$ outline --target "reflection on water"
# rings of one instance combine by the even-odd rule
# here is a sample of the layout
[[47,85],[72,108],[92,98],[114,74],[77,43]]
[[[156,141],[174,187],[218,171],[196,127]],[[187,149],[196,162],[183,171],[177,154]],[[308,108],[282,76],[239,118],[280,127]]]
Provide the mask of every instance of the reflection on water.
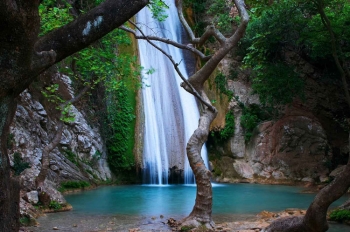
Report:
[[[166,185],[161,187],[149,185],[132,185],[128,186],[116,186],[102,187],[95,190],[66,195],[66,199],[74,208],[72,212],[62,213],[47,217],[51,220],[64,220],[65,214],[69,217],[87,218],[88,217],[112,217],[125,222],[121,224],[133,223],[133,220],[148,219],[154,216],[164,215],[165,218],[173,217],[178,219],[189,214],[194,204],[196,189],[194,185]],[[315,194],[300,194],[302,188],[287,186],[278,186],[250,184],[215,184],[213,190],[213,217],[216,222],[244,220],[252,218],[258,213],[264,210],[271,211],[279,211],[288,208],[307,208]],[[349,227],[338,225],[332,225],[332,231],[349,231]],[[341,199],[332,205],[332,208],[340,204],[346,199]]]

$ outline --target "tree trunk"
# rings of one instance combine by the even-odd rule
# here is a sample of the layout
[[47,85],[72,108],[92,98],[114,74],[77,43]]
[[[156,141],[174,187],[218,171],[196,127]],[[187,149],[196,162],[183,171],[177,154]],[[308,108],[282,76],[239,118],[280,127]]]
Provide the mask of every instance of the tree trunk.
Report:
[[348,162],[344,171],[339,174],[333,181],[321,190],[316,196],[314,200],[309,207],[304,217],[295,217],[283,218],[275,221],[263,231],[268,232],[277,232],[281,231],[290,232],[296,232],[300,231],[307,232],[323,232],[328,230],[328,225],[326,217],[327,215],[327,211],[330,205],[346,193],[350,185],[350,162]]
[[54,137],[54,138],[49,144],[45,146],[42,152],[42,154],[41,169],[39,174],[36,178],[36,185],[37,189],[41,189],[42,188],[47,175],[48,170],[49,166],[50,156],[49,156],[51,152],[59,143],[61,139],[62,135],[63,127],[64,123],[60,120],[58,122],[58,128]]
[[207,228],[214,228],[215,224],[212,220],[212,188],[210,180],[211,178],[211,172],[206,168],[203,160],[201,157],[201,150],[203,145],[206,141],[209,133],[209,128],[211,123],[217,115],[217,112],[210,111],[207,107],[202,114],[200,118],[198,128],[194,132],[189,141],[186,148],[189,161],[191,168],[193,171],[195,176],[197,188],[196,201],[192,211],[188,217],[184,219],[182,225],[186,225],[193,226],[197,227],[204,224]]
[[11,173],[10,164],[7,152],[7,141],[9,132],[9,128],[13,118],[16,108],[16,104],[14,100],[13,96],[9,96],[0,100],[0,129],[1,133],[0,140],[1,147],[0,148],[0,210],[0,231],[13,231],[17,232],[19,229],[19,223],[18,225],[19,217],[19,184],[17,180],[11,178]]

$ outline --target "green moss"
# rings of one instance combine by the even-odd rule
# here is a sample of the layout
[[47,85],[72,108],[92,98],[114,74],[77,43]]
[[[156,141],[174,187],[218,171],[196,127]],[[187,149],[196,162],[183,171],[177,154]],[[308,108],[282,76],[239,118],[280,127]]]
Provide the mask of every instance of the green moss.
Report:
[[189,231],[193,229],[194,228],[196,227],[192,226],[182,226],[181,229],[181,231]]

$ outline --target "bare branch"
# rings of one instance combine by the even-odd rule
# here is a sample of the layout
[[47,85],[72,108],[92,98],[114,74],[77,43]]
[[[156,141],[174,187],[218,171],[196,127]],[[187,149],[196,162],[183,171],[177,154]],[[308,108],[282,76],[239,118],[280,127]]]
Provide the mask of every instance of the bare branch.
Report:
[[197,56],[202,60],[205,61],[209,60],[212,57],[210,56],[206,56],[200,51],[191,45],[185,45],[172,40],[171,39],[163,38],[155,36],[143,36],[137,35],[136,31],[129,28],[125,26],[118,27],[127,32],[132,33],[135,39],[139,39],[155,41],[159,41],[167,44],[172,45],[178,48],[182,49],[187,50],[193,53]]
[[214,25],[211,25],[207,27],[205,32],[204,33],[200,38],[196,38],[191,28],[184,17],[183,13],[182,0],[176,0],[176,5],[179,18],[186,31],[190,38],[191,42],[195,44],[199,44],[199,46],[203,45],[211,36],[214,36],[222,46],[225,43],[226,39],[219,30],[216,29]]
[[190,39],[194,44],[197,39],[194,34],[194,33],[184,17],[182,9],[183,9],[182,2],[182,0],[175,0],[175,2],[176,6],[180,21],[184,27],[187,33],[190,38]]
[[[194,87],[199,91],[202,87],[204,83],[210,76],[213,72],[222,59],[226,56],[231,49],[238,45],[239,40],[243,37],[249,20],[249,16],[245,8],[244,1],[240,0],[234,0],[235,3],[238,9],[239,13],[241,17],[241,22],[237,29],[234,33],[230,38],[226,39],[225,43],[222,43],[219,49],[215,53],[208,61],[199,71],[189,78],[189,80]],[[213,32],[218,31],[217,29]],[[216,35],[219,36],[221,35]]]
[[215,107],[214,107],[204,99],[202,97],[196,90],[183,75],[181,71],[179,70],[178,66],[179,64],[175,62],[173,58],[167,53],[162,49],[155,44],[150,40],[148,38],[143,32],[136,24],[131,21],[128,21],[134,26],[138,29],[144,38],[154,47],[162,53],[170,60],[174,67],[176,71],[180,77],[186,84],[188,88],[184,88],[184,89],[192,94],[199,99],[200,103],[201,102],[208,107],[211,111],[216,112],[216,111]]

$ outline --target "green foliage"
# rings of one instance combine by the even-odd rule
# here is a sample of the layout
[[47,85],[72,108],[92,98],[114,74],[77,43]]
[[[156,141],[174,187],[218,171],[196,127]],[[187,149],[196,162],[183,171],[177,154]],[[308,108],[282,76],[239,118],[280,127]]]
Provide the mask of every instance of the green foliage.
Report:
[[[43,94],[43,95],[47,100],[55,105],[57,110],[58,110],[62,113],[61,114],[60,120],[67,123],[71,123],[75,121],[75,116],[72,112],[71,109],[72,105],[70,104],[63,104],[65,102],[59,94],[58,92],[59,86],[58,84],[52,84],[52,85],[45,87],[46,88],[40,92]],[[61,103],[62,104],[64,105],[62,107]]]
[[129,125],[135,118],[133,113],[134,111],[128,99],[127,90],[126,86],[122,81],[118,91],[115,95],[110,95],[110,98],[108,100],[108,109],[107,107],[108,114],[107,119],[109,123],[110,135],[106,140],[108,155],[108,162],[112,170],[116,171],[120,170],[121,172],[123,169],[130,170],[134,165],[134,157],[132,152],[127,152],[128,148],[128,139],[132,133],[131,128]]
[[232,30],[232,24],[235,20],[230,16],[229,11],[230,13],[230,9],[233,5],[233,3],[229,1],[223,0],[217,0],[212,2],[208,10],[209,14],[213,15],[213,22],[219,30],[220,29],[223,33],[228,32]]
[[225,119],[225,127],[219,130],[213,130],[211,131],[208,139],[209,147],[210,147],[212,143],[215,146],[219,144],[221,144],[228,140],[228,139],[234,135],[235,129],[235,120],[233,112],[230,111],[226,114]]
[[[104,86],[107,105],[105,112],[101,112],[101,120],[103,133],[106,140],[110,165],[114,173],[120,168],[130,169],[134,164],[134,159],[132,154],[133,138],[134,109],[132,105],[134,96],[134,90],[140,86],[138,78],[140,72],[140,68],[137,62],[137,58],[130,53],[121,51],[122,47],[131,46],[131,40],[124,30],[115,30],[92,45],[62,62],[60,66],[60,72],[67,74],[72,78],[74,85],[83,82],[83,85],[89,85],[93,87],[100,83]],[[60,6],[54,1],[50,2],[47,0],[41,5],[42,31],[43,34],[64,24],[67,23],[67,14],[69,14],[69,5]],[[155,0],[151,2],[150,7],[156,18],[164,21],[166,17],[164,9],[168,7],[160,0]],[[60,104],[64,102],[57,93],[58,85],[48,86],[42,93],[50,102]],[[71,106],[69,105],[62,110],[62,121],[69,122],[75,119],[69,114]],[[76,154],[69,150],[65,150],[66,157],[73,163],[79,165],[79,159]],[[91,167],[99,159],[101,154],[97,154],[88,163]],[[83,6],[88,8],[101,2],[99,0]],[[61,15],[56,15],[56,12],[61,12]],[[58,24],[57,20],[61,20],[61,24]]]
[[180,230],[181,231],[189,231],[193,229],[194,228],[196,227],[192,226],[182,226]]
[[336,209],[338,210],[334,210],[331,212],[329,217],[331,221],[339,221],[337,222],[349,221],[350,219],[350,210],[346,209]]
[[19,221],[22,227],[23,226],[29,226],[31,223],[31,219],[29,217],[23,216],[25,217],[21,217]]
[[[321,17],[319,16],[315,5],[310,2],[305,10],[310,14],[315,14],[308,22],[306,30],[304,30],[302,35],[300,41],[305,47],[305,51],[310,58],[321,65],[326,65],[329,69],[329,63],[333,64],[332,51],[330,43],[331,39],[329,33],[324,25],[323,25]],[[320,1],[325,3],[324,11],[328,18],[331,22],[332,30],[335,35],[337,41],[341,47],[343,52],[341,56],[346,59],[350,59],[350,32],[348,28],[350,24],[350,5],[349,1],[343,0],[332,0],[328,1]]]
[[224,74],[220,73],[217,75],[216,76],[214,81],[215,83],[217,92],[218,91],[220,91],[220,93],[224,94],[227,95],[230,101],[233,96],[233,92],[229,90],[227,90],[227,78]]
[[234,135],[235,127],[235,120],[234,115],[232,111],[230,111],[226,114],[225,119],[225,126],[219,133],[219,140],[223,141],[228,139]]
[[168,7],[162,0],[151,0],[149,5],[148,6],[151,11],[153,15],[152,17],[158,20],[159,21],[163,21],[168,17],[165,11],[165,9],[169,9],[169,5]]
[[90,170],[89,169],[85,169],[85,171],[91,175],[94,179],[98,179],[98,176]]
[[67,190],[78,189],[83,189],[90,186],[90,184],[88,182],[84,181],[66,181],[61,183],[59,188],[57,189],[61,192],[63,192]]
[[72,151],[68,149],[64,150],[64,152],[66,156],[67,159],[73,163],[78,166],[78,158],[77,154],[76,154]]
[[15,175],[17,175],[17,176],[21,174],[24,170],[30,167],[29,163],[28,162],[24,162],[22,158],[20,153],[16,152],[13,155],[14,159],[13,161],[14,163],[12,168],[13,168]]
[[242,128],[243,126],[245,141],[249,142],[253,134],[253,131],[259,123],[263,121],[268,119],[270,117],[270,113],[269,109],[266,108],[262,109],[257,105],[253,104],[247,107],[243,106],[242,117],[241,115],[240,121]]
[[313,1],[284,0],[267,7],[267,3],[263,1],[257,1],[253,0],[246,3],[252,5],[251,13],[251,20],[248,26],[245,38],[241,41],[239,54],[244,55],[244,61],[245,65],[253,70],[252,80],[253,84],[253,90],[260,95],[261,102],[268,105],[285,104],[291,102],[295,96],[303,99],[303,82],[296,70],[302,68],[290,61],[286,62],[287,52],[292,51],[298,56],[315,66],[323,73],[322,80],[327,80],[332,81],[339,77],[339,72],[336,67],[332,54],[331,40],[330,35],[321,18],[315,2],[320,2],[324,3],[324,10],[331,23],[332,30],[335,36],[337,46],[343,50],[337,49],[338,55],[346,60],[350,58],[350,31],[347,29],[350,24],[350,2],[345,0]]
[[39,14],[41,18],[41,28],[40,35],[43,35],[68,23],[72,21],[73,19],[72,15],[70,15],[69,11],[71,7],[66,1],[61,1],[62,5],[57,6],[56,1],[50,0],[44,0],[39,6]]
[[216,167],[215,167],[214,171],[214,175],[217,177],[221,176],[222,172],[222,170],[220,168]]
[[303,11],[295,1],[284,1],[278,4],[274,4],[262,12],[260,16],[253,16],[247,30],[246,36],[241,43],[240,47],[245,51],[244,64],[253,70],[253,81],[252,87],[255,93],[259,94],[260,99],[263,104],[273,106],[279,104],[286,104],[292,102],[294,97],[303,97],[303,81],[294,70],[295,68],[286,64],[284,61],[285,57],[282,51],[293,48],[299,50],[301,45],[298,42],[301,34],[305,29],[307,22],[304,18]]
[[15,142],[14,138],[14,134],[13,133],[9,133],[8,137],[7,138],[7,148],[9,149],[13,146]]
[[290,67],[282,63],[267,63],[259,67],[255,67],[256,75],[253,79],[252,87],[253,89],[253,93],[258,93],[260,101],[263,105],[268,105],[273,106],[281,104],[287,104],[292,102],[294,97],[297,96],[302,99],[304,99],[304,81],[300,78],[298,74],[293,71],[293,67]]
[[62,205],[60,203],[56,201],[51,201],[49,205],[49,208],[54,210],[58,210],[62,209]]
[[191,25],[192,29],[197,36],[201,36],[204,32],[205,26],[206,26],[204,22],[203,23],[203,19],[201,16],[207,9],[206,4],[206,0],[184,0],[183,3],[183,7],[192,9],[193,13],[193,15],[187,15],[189,16],[187,17],[192,17],[193,16],[194,24],[195,25]]

